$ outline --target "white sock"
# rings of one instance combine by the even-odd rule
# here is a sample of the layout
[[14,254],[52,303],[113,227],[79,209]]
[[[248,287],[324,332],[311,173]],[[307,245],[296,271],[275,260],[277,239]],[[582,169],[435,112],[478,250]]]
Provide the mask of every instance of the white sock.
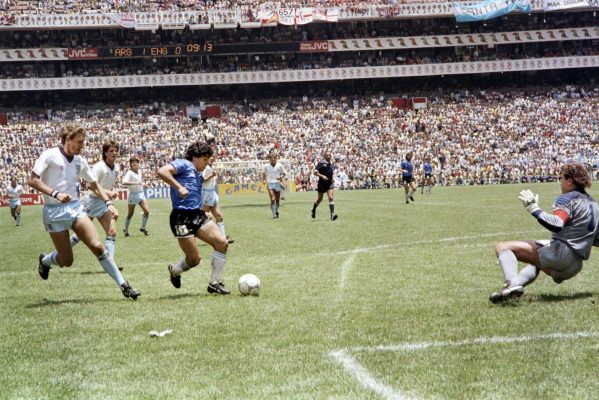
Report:
[[511,250],[504,250],[498,255],[498,259],[501,267],[503,271],[505,281],[510,282],[510,285],[513,286],[517,279],[518,275],[518,271],[517,267],[518,263],[517,258]]
[[210,283],[215,283],[222,282],[222,278],[221,278],[224,267],[226,260],[226,254],[221,253],[216,251],[214,251],[212,255],[212,273]]
[[179,261],[175,264],[172,266],[171,271],[177,275],[180,275],[181,273],[190,269],[185,260],[185,256],[182,256]]
[[226,237],[225,228],[224,222],[222,221],[217,223],[217,226],[223,235],[225,237]]
[[517,285],[526,286],[533,282],[539,275],[540,269],[535,266],[529,264],[522,269],[513,283],[513,285]]

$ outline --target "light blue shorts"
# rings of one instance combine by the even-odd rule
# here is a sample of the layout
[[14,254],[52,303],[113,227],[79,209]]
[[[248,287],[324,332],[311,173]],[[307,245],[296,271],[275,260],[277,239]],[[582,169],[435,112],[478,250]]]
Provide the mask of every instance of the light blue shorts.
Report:
[[72,226],[78,219],[86,216],[82,203],[78,199],[65,204],[45,204],[43,210],[43,220],[45,228],[47,232],[62,232],[71,229]]
[[203,205],[212,207],[217,205],[219,201],[219,197],[215,190],[203,190],[202,193],[202,203]]
[[273,190],[281,193],[282,189],[280,182],[275,182],[273,183],[268,183],[267,185],[267,189],[269,190]]
[[141,201],[146,200],[146,199],[145,195],[143,191],[140,192],[133,193],[129,193],[128,200],[128,204],[132,205],[130,204],[136,205],[140,203]]
[[10,209],[14,209],[21,205],[21,203],[20,199],[9,199],[9,205]]
[[108,208],[103,200],[99,198],[87,195],[84,199],[83,205],[86,213],[89,217],[94,218],[101,218],[105,213],[109,211]]

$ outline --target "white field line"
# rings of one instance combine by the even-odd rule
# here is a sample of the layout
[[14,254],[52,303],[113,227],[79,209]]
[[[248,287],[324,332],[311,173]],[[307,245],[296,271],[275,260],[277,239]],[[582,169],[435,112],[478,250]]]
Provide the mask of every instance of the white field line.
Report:
[[348,353],[344,350],[337,350],[328,354],[344,367],[347,372],[357,380],[363,387],[371,390],[378,394],[385,399],[394,400],[404,400],[409,398],[391,388],[381,383],[375,378],[371,376],[368,370],[363,367]]
[[533,231],[505,232],[492,233],[457,237],[451,237],[439,239],[414,241],[410,242],[403,242],[396,244],[389,244],[363,248],[358,248],[332,253],[338,255],[356,253],[362,253],[406,246],[415,245],[429,244],[453,242],[463,240],[471,240],[489,237],[503,236],[509,233],[515,235],[530,233],[541,233],[541,231],[535,230]]
[[393,345],[387,345],[364,347],[355,347],[348,349],[340,349],[329,352],[329,355],[337,361],[352,376],[364,387],[373,391],[385,399],[394,400],[408,399],[409,397],[381,383],[375,378],[373,378],[367,369],[362,366],[351,354],[353,352],[384,352],[413,351],[422,350],[430,348],[451,347],[456,347],[474,345],[481,345],[518,343],[542,340],[570,340],[589,338],[599,338],[599,332],[576,332],[572,333],[555,333],[535,335],[511,337],[482,337],[458,341],[423,342],[415,343],[408,343]]

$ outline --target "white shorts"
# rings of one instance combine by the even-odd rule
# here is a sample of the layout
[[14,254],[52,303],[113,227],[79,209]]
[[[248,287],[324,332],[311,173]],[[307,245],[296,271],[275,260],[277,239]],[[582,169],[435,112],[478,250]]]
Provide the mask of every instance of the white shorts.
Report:
[[267,189],[269,190],[273,190],[279,192],[280,192],[283,190],[280,182],[273,182],[267,184]]
[[217,205],[219,202],[219,197],[215,190],[203,190],[202,193],[202,203],[204,206],[208,206],[212,207]]
[[540,265],[543,269],[551,272],[551,277],[556,283],[560,283],[575,276],[581,270],[583,263],[583,259],[571,250],[567,244],[558,240],[551,240],[548,245],[546,241],[537,241],[536,243],[543,246],[538,248],[538,253]]
[[129,193],[128,198],[128,204],[132,204],[135,205],[139,204],[141,201],[146,200],[146,199],[145,195],[143,191],[139,192],[133,193]]
[[79,200],[75,200],[65,204],[58,204],[44,205],[43,212],[43,220],[45,228],[47,232],[62,232],[71,229],[72,225],[80,218],[86,216],[83,206]]
[[98,218],[102,217],[105,213],[109,211],[108,208],[103,200],[99,198],[87,195],[85,195],[83,202],[84,208],[87,215],[92,218]]
[[9,199],[9,205],[10,209],[14,209],[21,205],[21,203],[20,199]]

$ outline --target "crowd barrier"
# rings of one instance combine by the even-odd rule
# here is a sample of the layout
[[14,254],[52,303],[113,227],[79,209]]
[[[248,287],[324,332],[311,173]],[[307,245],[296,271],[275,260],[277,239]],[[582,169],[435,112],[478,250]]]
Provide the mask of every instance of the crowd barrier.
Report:
[[[221,198],[226,196],[250,194],[267,193],[266,184],[261,182],[250,182],[252,183],[234,184],[219,184],[217,191]],[[144,189],[144,195],[148,199],[170,198],[170,187],[164,186]],[[28,193],[21,196],[21,202],[23,206],[44,205],[43,195],[36,193]],[[128,200],[128,195],[127,190],[118,190],[118,200]],[[296,192],[295,182],[291,180],[286,182],[286,190]],[[2,196],[0,199],[0,207],[8,207],[8,196]]]

